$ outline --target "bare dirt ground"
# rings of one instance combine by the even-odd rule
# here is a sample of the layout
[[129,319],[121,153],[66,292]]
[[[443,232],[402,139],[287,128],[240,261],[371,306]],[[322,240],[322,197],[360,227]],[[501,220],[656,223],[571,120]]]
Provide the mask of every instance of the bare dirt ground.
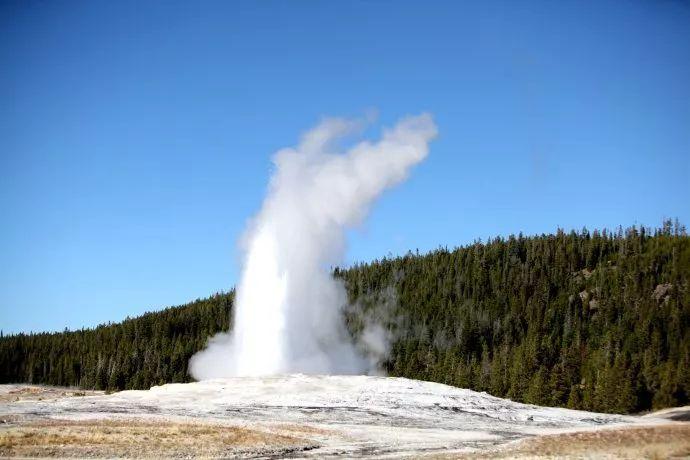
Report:
[[663,458],[690,458],[690,407],[672,409],[637,417],[610,415],[526,405],[444,385],[401,379],[325,376],[286,376],[262,379],[213,381],[158,387],[148,391],[125,392],[110,394],[63,388],[22,385],[0,385],[0,457],[113,458],[309,458],[339,457],[473,459],[500,458],[594,458],[598,459]]

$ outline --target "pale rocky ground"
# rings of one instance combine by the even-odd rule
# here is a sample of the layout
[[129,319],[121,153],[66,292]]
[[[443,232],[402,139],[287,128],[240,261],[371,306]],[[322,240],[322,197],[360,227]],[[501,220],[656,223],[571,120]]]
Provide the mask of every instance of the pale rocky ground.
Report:
[[180,457],[301,458],[305,457],[446,458],[690,458],[690,408],[680,408],[642,416],[623,416],[526,405],[476,392],[428,382],[386,377],[289,375],[273,377],[221,379],[188,384],[170,384],[143,391],[127,391],[109,394],[71,389],[22,385],[0,385],[0,457]]

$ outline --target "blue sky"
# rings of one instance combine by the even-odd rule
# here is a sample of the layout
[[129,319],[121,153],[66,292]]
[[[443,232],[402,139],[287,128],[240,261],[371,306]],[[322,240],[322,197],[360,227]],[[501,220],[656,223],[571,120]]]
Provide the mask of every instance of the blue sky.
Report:
[[21,1],[0,3],[0,329],[6,332],[72,329],[112,321],[230,289],[239,277],[237,242],[247,220],[259,208],[271,169],[270,156],[279,148],[290,145],[323,116],[361,116],[374,108],[380,114],[369,135],[407,113],[432,112],[440,130],[429,157],[403,185],[383,196],[362,228],[352,232],[346,263],[441,246],[451,247],[489,236],[638,224],[654,226],[669,216],[690,225],[690,3],[682,1],[619,1],[469,2],[315,1],[293,2],[55,2]]

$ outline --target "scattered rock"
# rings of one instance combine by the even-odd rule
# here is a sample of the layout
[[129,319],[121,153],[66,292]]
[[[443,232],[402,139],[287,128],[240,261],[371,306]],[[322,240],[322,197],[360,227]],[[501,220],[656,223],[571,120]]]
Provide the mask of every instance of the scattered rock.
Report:
[[668,295],[674,286],[670,283],[658,284],[651,296],[658,302],[663,298],[665,300],[667,299]]

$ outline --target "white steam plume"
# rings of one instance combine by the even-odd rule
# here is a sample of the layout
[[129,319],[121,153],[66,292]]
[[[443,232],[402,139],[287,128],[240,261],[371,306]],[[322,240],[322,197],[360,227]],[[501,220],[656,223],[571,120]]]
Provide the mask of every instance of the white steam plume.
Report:
[[429,114],[399,120],[395,127],[384,131],[381,139],[375,143],[363,141],[340,153],[335,142],[355,130],[361,123],[340,119],[327,119],[305,134],[297,147],[277,151],[273,160],[276,168],[261,210],[249,227],[245,236],[246,252],[241,280],[236,293],[233,332],[218,334],[211,339],[206,349],[193,356],[190,362],[191,375],[199,380],[219,377],[268,375],[294,372],[332,374],[359,373],[368,372],[371,364],[353,345],[342,322],[341,309],[347,302],[344,286],[331,276],[330,268],[342,261],[345,247],[345,230],[360,223],[366,215],[370,204],[386,189],[404,181],[411,167],[422,161],[428,154],[428,144],[438,132]]

